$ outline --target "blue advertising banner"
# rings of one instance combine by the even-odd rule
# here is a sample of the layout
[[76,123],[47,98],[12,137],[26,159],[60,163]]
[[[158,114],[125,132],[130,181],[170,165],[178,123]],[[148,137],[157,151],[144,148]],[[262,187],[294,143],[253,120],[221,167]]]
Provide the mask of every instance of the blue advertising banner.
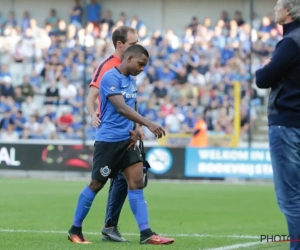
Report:
[[268,149],[244,149],[222,148],[186,148],[185,163],[185,177],[219,178],[241,178],[264,179],[272,179],[273,175],[269,151]]

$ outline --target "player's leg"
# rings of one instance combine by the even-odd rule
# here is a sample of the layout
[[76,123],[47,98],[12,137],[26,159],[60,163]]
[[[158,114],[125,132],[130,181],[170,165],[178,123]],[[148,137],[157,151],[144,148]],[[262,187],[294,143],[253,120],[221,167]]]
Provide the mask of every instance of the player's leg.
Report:
[[115,179],[111,179],[110,186],[108,194],[108,199],[106,211],[105,224],[106,227],[110,227],[117,226],[118,224],[120,213],[127,196],[127,194],[128,186],[125,178],[121,172],[119,172],[117,177]]
[[92,205],[93,201],[97,194],[103,187],[107,181],[111,170],[108,166],[114,167],[110,164],[110,158],[111,152],[107,149],[107,145],[104,151],[104,147],[103,143],[97,143],[96,141],[93,159],[92,179],[89,185],[86,186],[80,193],[75,211],[73,223],[68,233],[69,233],[68,238],[71,242],[75,243],[84,244],[90,244],[90,242],[85,239],[82,232],[82,224],[88,213]]
[[123,238],[117,227],[119,219],[120,214],[124,203],[126,199],[128,186],[125,178],[124,178],[123,174],[119,172],[117,178],[111,180],[108,196],[107,206],[106,210],[105,225],[102,229],[102,241],[109,241],[126,242],[127,240]]
[[124,161],[124,166],[125,168],[123,172],[128,184],[128,198],[130,206],[135,218],[140,231],[140,244],[152,244],[157,245],[166,244],[170,244],[174,242],[174,238],[165,238],[160,236],[156,234],[150,229],[148,217],[148,211],[147,204],[144,197],[143,186],[144,188],[143,177],[143,166],[141,156],[138,149],[129,148],[125,156],[127,160]]
[[97,193],[101,190],[104,185],[104,184],[92,179],[89,185],[86,186],[81,192],[79,196],[74,216],[73,223],[68,233],[69,233],[68,238],[71,242],[76,243],[86,244],[90,244],[92,242],[87,241],[84,237],[82,231],[82,224],[88,213],[92,205],[94,199]]

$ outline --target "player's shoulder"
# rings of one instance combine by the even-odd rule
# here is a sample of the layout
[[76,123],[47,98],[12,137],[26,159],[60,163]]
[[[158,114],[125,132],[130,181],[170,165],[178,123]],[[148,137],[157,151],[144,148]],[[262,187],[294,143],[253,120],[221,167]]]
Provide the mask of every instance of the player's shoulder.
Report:
[[102,61],[101,65],[102,63],[103,67],[108,68],[112,68],[119,65],[120,63],[118,59],[113,55],[111,55],[111,56],[107,58],[103,61]]
[[102,82],[109,80],[109,81],[116,80],[120,79],[120,74],[118,70],[114,67],[114,68],[107,70],[103,75],[101,83]]
[[114,55],[112,55],[102,61],[99,65],[98,67],[98,71],[100,71],[105,72],[119,65],[119,62]]
[[120,74],[117,68],[115,67],[114,67],[110,69],[105,72],[103,76],[109,76],[107,75],[112,76],[119,76]]
[[109,57],[100,62],[100,63],[95,71],[93,75],[93,79],[92,80],[91,85],[96,86],[98,87],[98,83],[99,84],[101,80],[103,75],[109,70],[113,68],[119,64],[114,55],[113,55]]

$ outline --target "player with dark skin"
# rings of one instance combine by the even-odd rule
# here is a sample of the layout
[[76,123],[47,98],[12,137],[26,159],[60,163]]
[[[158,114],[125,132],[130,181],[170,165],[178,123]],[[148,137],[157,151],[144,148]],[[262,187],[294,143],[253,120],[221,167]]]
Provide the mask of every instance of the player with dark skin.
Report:
[[[93,163],[92,178],[88,186],[87,185],[80,195],[74,217],[75,224],[79,221],[81,225],[92,205],[94,199],[99,191],[103,188],[110,176],[121,170],[126,180],[128,187],[128,195],[130,207],[135,218],[140,231],[140,244],[150,244],[154,245],[171,244],[174,242],[174,238],[166,238],[158,235],[151,230],[149,226],[147,204],[145,200],[143,190],[144,186],[143,175],[143,161],[141,152],[135,148],[136,141],[131,138],[127,131],[132,129],[136,123],[149,129],[158,139],[166,134],[163,128],[140,115],[133,109],[137,107],[136,101],[137,86],[133,77],[141,73],[148,62],[149,58],[149,53],[145,48],[139,45],[132,45],[126,50],[121,64],[105,73],[102,79],[100,88],[101,110],[101,117],[104,121],[97,130]],[[82,227],[78,227],[73,224],[69,231],[68,237],[72,242],[84,244],[91,244],[84,237],[82,233]]]
[[[88,96],[86,102],[86,106],[89,113],[91,115],[93,127],[97,129],[100,125],[100,100],[99,91],[101,84],[102,76],[108,71],[120,65],[124,56],[126,49],[138,42],[138,36],[136,30],[127,26],[121,26],[114,30],[112,34],[112,41],[115,48],[114,54],[108,57],[99,64],[93,75],[90,85]],[[108,193],[104,227],[103,225],[101,232],[102,234],[102,241],[126,242],[129,241],[122,237],[118,227],[119,218],[122,210],[123,205],[127,197],[127,183],[122,173],[120,173],[110,180],[110,185]],[[145,136],[142,129],[139,124],[135,124],[133,130],[129,131],[131,143],[135,145],[138,139],[144,140]],[[97,110],[95,107],[95,103],[97,99],[99,103]],[[137,103],[134,110],[138,111]]]
[[[158,125],[151,122],[126,105],[123,96],[119,95],[115,95],[110,97],[109,96],[109,100],[114,106],[119,114],[136,123],[142,126],[146,126],[151,132],[155,134],[158,139],[165,135],[164,129]],[[148,62],[149,58],[143,54],[139,56],[129,55],[117,68],[123,75],[127,76],[131,75],[136,76],[141,73]],[[126,169],[123,173],[128,183],[130,189],[143,189],[143,167],[141,162]],[[91,180],[89,186],[94,192],[98,192],[102,189],[105,184],[99,182],[95,180]],[[135,146],[139,135],[135,135],[138,137],[132,139],[130,146]]]

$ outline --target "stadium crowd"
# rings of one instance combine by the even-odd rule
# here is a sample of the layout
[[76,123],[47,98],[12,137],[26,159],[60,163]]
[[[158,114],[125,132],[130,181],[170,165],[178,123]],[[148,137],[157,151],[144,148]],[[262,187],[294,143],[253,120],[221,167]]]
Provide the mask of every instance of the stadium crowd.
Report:
[[[43,24],[39,25],[29,12],[25,11],[22,18],[17,18],[12,11],[5,17],[0,18],[0,118],[1,140],[36,139],[69,139],[94,138],[94,131],[84,106],[86,90],[96,67],[104,59],[113,53],[111,34],[117,26],[128,25],[138,29],[139,43],[147,48],[151,57],[144,72],[137,77],[139,109],[141,114],[165,127],[168,133],[192,133],[196,121],[203,118],[210,134],[229,134],[233,133],[234,101],[233,83],[239,81],[241,88],[241,128],[245,133],[249,127],[249,99],[254,106],[260,106],[263,100],[258,96],[254,88],[249,88],[250,74],[250,54],[251,48],[250,35],[252,31],[253,52],[251,69],[252,73],[261,66],[265,58],[271,54],[283,31],[273,21],[271,15],[260,18],[253,14],[253,30],[250,29],[249,21],[244,20],[240,12],[236,11],[232,19],[225,10],[215,25],[208,17],[202,22],[199,17],[193,17],[190,24],[186,24],[182,34],[176,34],[170,29],[164,32],[159,30],[148,32],[146,24],[136,16],[130,18],[124,13],[120,13],[119,18],[114,20],[110,10],[100,11],[102,7],[93,0],[84,9],[77,0],[70,12],[70,20],[61,20],[53,8]],[[151,139],[152,135],[145,130],[147,138]],[[250,116],[255,120],[255,112]]]

